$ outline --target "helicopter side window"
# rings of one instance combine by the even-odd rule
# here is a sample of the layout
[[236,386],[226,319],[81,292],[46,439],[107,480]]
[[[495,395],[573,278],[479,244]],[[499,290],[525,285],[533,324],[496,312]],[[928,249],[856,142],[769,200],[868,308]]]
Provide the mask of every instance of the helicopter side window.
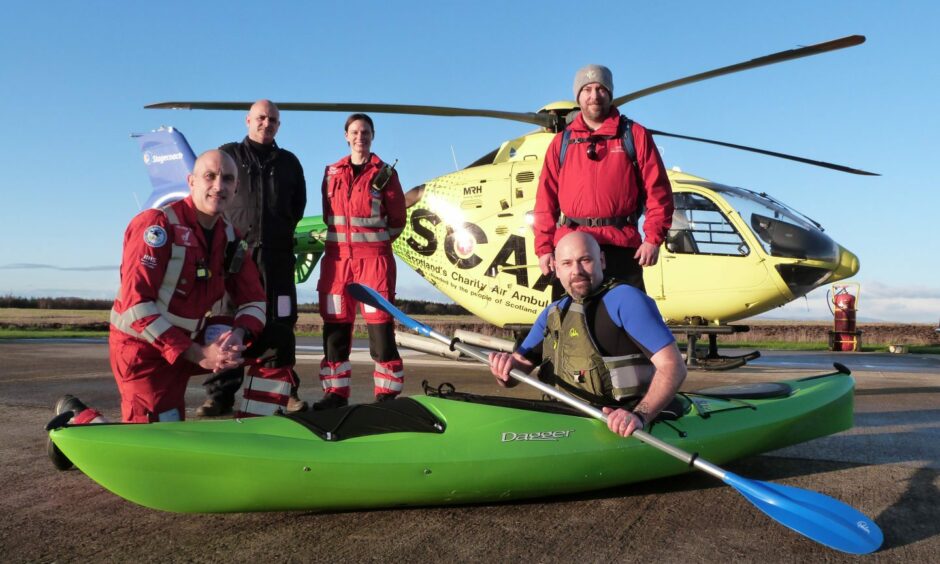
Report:
[[672,226],[668,232],[666,242],[666,246],[669,251],[680,254],[698,254],[698,247],[691,232],[691,221],[687,210],[680,210],[676,209],[673,215]]
[[675,209],[672,226],[667,235],[666,246],[669,251],[678,254],[694,254],[743,256],[749,254],[749,248],[734,227],[712,201],[696,194],[680,193],[675,195]]

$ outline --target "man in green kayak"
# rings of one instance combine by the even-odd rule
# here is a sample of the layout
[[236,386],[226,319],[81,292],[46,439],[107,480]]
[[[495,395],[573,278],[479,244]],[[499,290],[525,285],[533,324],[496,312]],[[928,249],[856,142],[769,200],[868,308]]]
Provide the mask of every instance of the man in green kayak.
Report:
[[556,273],[568,295],[549,305],[540,315],[527,336],[514,353],[490,353],[490,368],[500,385],[510,387],[519,383],[508,375],[513,368],[530,373],[542,359],[540,378],[550,378],[555,386],[593,404],[602,406],[611,431],[625,437],[647,426],[671,403],[687,372],[672,333],[665,324],[654,301],[637,289],[604,277],[605,259],[594,237],[582,232],[573,232],[561,238],[555,250]]

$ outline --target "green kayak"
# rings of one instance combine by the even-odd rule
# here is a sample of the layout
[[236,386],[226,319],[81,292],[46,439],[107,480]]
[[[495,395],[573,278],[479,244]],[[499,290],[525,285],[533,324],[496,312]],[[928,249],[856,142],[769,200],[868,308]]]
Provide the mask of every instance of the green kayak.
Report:
[[[624,439],[609,432],[602,421],[583,416],[556,402],[523,400],[458,393],[445,386],[425,395],[328,411],[240,420],[192,421],[143,425],[119,424],[68,426],[49,431],[54,444],[85,474],[117,495],[147,507],[173,512],[231,512],[297,510],[328,510],[503,501],[593,490],[689,472],[689,466],[633,438]],[[658,419],[649,432],[660,439],[719,464],[842,431],[852,426],[854,379],[839,373],[789,381],[719,388],[678,394],[669,420]]]

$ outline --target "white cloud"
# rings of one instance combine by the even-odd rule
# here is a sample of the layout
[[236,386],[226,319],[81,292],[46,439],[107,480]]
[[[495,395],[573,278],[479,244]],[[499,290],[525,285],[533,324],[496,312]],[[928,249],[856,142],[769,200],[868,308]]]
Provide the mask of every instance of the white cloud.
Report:
[[940,287],[932,287],[915,285],[903,287],[890,286],[876,281],[873,281],[865,284],[863,297],[870,299],[881,299],[885,298],[894,299],[902,298],[905,299],[922,300],[927,299],[940,300]]
[[[907,323],[937,323],[940,318],[940,288],[921,286],[897,287],[875,281],[861,283],[857,311],[858,321],[877,321]],[[828,288],[819,288],[806,296],[758,317],[764,319],[825,320],[832,319],[833,314],[830,310],[827,299]]]

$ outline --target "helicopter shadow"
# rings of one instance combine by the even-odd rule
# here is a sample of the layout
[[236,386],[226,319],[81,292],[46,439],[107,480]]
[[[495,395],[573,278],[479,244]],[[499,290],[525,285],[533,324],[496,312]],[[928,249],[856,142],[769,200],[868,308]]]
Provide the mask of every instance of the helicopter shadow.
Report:
[[[937,502],[940,497],[940,469],[923,467],[914,470],[913,474],[906,478],[907,485],[903,492],[888,506],[872,518],[884,532],[884,542],[880,550],[884,550],[906,546],[940,535],[940,506]],[[815,474],[823,474],[831,472],[843,472],[868,466],[876,467],[887,463],[879,463],[874,465],[793,459],[779,459],[773,456],[759,456],[726,466],[731,470],[747,477],[767,481],[784,481],[791,478],[808,478]],[[868,471],[878,472],[877,467]]]
[[885,532],[885,542],[882,549],[901,547],[940,535],[940,489],[937,484],[940,480],[940,471],[928,468],[922,468],[917,470],[908,482],[908,487],[895,503],[885,509],[874,519]]
[[[842,433],[776,451],[764,458],[782,456],[781,464],[775,464],[768,475],[772,480],[807,475],[806,468],[787,464],[786,460],[811,459],[811,468],[825,469],[821,464],[828,464],[832,470],[838,470],[838,462],[827,462],[817,459],[824,458],[828,461],[842,461],[843,469],[868,466],[885,468],[884,472],[895,471],[906,473],[913,467],[912,474],[899,479],[907,483],[903,492],[875,518],[885,535],[884,549],[901,547],[940,535],[940,487],[940,409],[911,409],[904,411],[884,411],[855,413],[855,427]],[[903,393],[936,393],[936,388],[912,389],[906,388]],[[900,393],[887,389],[879,393]],[[788,467],[796,472],[788,476]]]

